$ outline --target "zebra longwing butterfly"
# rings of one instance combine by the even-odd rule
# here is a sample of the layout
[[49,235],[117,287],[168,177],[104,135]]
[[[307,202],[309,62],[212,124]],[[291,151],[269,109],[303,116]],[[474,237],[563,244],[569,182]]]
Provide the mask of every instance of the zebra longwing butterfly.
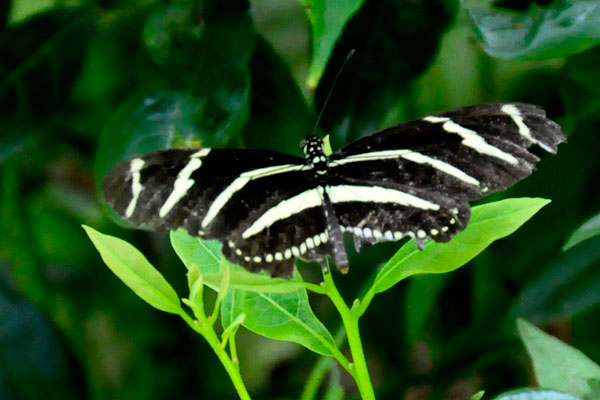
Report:
[[252,271],[266,270],[273,276],[292,276],[295,266],[295,258],[323,262],[329,255],[343,273],[349,268],[343,241],[343,232],[353,236],[356,244],[398,240],[409,235],[420,246],[427,239],[445,243],[466,227],[471,216],[468,202],[507,188],[531,173],[538,158],[527,150],[533,143],[554,154],[565,137],[559,125],[545,117],[545,111],[531,105],[494,103],[471,106],[434,115],[392,127],[362,138],[328,156],[323,153],[323,140],[308,136],[301,144],[305,158],[265,150],[209,148],[164,150],[141,155],[115,166],[105,179],[102,189],[106,200],[121,216],[135,225],[161,230],[173,230],[183,226],[192,236],[222,241],[224,257]]

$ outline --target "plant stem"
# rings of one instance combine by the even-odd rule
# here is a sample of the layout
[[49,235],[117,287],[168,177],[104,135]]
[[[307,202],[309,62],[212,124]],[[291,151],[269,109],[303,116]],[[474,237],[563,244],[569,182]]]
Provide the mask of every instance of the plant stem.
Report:
[[232,382],[241,400],[252,400],[245,386],[239,371],[238,365],[232,361],[227,353],[226,349],[221,348],[219,339],[214,330],[213,326],[205,315],[204,310],[198,310],[198,320],[194,320],[187,314],[183,311],[180,315],[192,329],[204,337],[217,356],[224,367]]
[[334,283],[331,272],[323,272],[326,293],[333,303],[341,316],[346,332],[353,361],[352,370],[354,372],[353,376],[355,380],[363,400],[375,400],[375,396],[368,370],[360,336],[358,321],[360,314],[349,308],[341,296]]

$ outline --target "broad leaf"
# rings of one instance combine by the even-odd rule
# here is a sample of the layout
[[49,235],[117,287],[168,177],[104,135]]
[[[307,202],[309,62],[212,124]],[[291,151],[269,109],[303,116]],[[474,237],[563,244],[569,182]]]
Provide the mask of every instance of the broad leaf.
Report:
[[315,88],[319,81],[332,52],[335,42],[340,35],[346,23],[358,10],[366,0],[301,0],[302,4],[306,7],[308,16],[312,27],[312,32],[313,52],[311,65],[307,79],[307,85],[311,88]]
[[600,247],[600,236],[581,243],[564,254],[524,288],[519,296],[509,319],[523,317],[538,324],[545,323],[561,318],[567,318],[591,308],[600,304]]
[[587,381],[591,379],[600,379],[600,367],[577,349],[571,347],[552,336],[542,331],[527,321],[519,319],[517,325],[521,337],[532,360],[537,380],[541,386],[566,393],[582,398],[590,395],[591,390]]
[[206,241],[192,237],[184,230],[172,231],[170,235],[172,245],[180,259],[184,262],[188,270],[199,269],[203,276],[204,283],[213,289],[218,291],[221,286],[224,272],[221,264],[230,269],[229,284],[231,288],[242,289],[255,292],[276,293],[294,292],[305,287],[304,281],[278,278],[273,278],[264,273],[252,273],[238,265],[232,264],[222,257],[220,241]]
[[598,214],[588,220],[575,231],[568,240],[563,247],[563,252],[578,244],[581,242],[596,236],[600,235],[600,214]]
[[573,396],[569,394],[563,393],[557,391],[545,389],[531,388],[522,389],[512,390],[504,393],[498,396],[493,398],[493,400],[582,400],[577,397]]
[[135,247],[121,239],[100,233],[87,226],[83,226],[86,232],[108,267],[131,289],[141,298],[153,307],[166,312],[176,314],[183,312],[177,294],[164,278]]
[[[226,298],[223,305],[224,311],[228,313],[227,319],[231,320],[241,314],[245,314],[244,326],[253,332],[272,339],[289,341],[297,343],[321,355],[332,356],[336,348],[335,343],[330,333],[316,317],[310,307],[307,295],[305,290],[298,290],[294,292],[282,293],[265,293],[234,290]],[[301,277],[297,273],[292,280],[300,281]]]
[[494,241],[500,238],[510,235],[549,202],[549,200],[534,198],[520,198],[516,199],[508,199],[475,207],[472,210],[471,221],[465,230],[457,235],[448,243],[427,242],[423,250],[419,250],[413,241],[407,242],[386,264],[377,274],[372,290],[376,293],[385,291],[400,281],[412,275],[426,273],[443,273],[452,271],[462,266],[482,251]]
[[493,57],[508,58],[547,59],[565,56],[583,51],[597,45],[600,41],[600,4],[595,0],[557,0],[550,2],[549,6],[541,7],[534,2],[526,12],[521,13],[509,10],[494,8],[492,1],[466,0],[465,4],[474,25],[476,33],[485,51]]

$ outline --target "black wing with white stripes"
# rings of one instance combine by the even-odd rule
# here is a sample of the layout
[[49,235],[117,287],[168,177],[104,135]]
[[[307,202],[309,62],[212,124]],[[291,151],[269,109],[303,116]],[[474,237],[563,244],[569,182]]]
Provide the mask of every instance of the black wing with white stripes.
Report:
[[252,271],[265,270],[275,276],[292,276],[295,258],[322,261],[330,255],[341,270],[347,270],[347,259],[342,238],[342,232],[349,232],[359,244],[398,240],[407,236],[415,239],[419,245],[428,238],[445,242],[467,226],[470,216],[469,201],[506,188],[530,174],[538,158],[527,150],[533,144],[553,153],[565,138],[559,126],[545,117],[544,111],[532,105],[495,103],[467,107],[395,126],[363,138],[326,157],[320,139],[309,137],[302,144],[306,159],[269,151],[224,149],[179,149],[154,152],[136,157],[115,167],[105,179],[103,189],[104,197],[120,215],[134,224],[160,230],[184,228],[193,236],[220,239],[225,257]]

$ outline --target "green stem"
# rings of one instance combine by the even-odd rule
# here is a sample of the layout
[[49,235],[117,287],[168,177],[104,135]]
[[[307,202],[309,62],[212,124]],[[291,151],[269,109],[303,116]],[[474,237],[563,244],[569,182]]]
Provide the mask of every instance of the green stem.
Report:
[[354,373],[352,374],[355,380],[363,400],[374,400],[375,396],[368,370],[360,336],[358,321],[360,315],[356,309],[350,309],[346,304],[336,287],[333,280],[331,272],[323,272],[326,293],[333,303],[341,316],[346,332],[351,353],[352,354],[353,364],[351,368]]
[[204,337],[217,356],[224,367],[232,382],[241,400],[252,400],[245,386],[239,371],[238,364],[231,360],[225,349],[220,346],[220,341],[211,324],[207,316],[205,315],[204,310],[198,310],[198,320],[194,320],[186,313],[182,311],[180,315],[192,329]]

